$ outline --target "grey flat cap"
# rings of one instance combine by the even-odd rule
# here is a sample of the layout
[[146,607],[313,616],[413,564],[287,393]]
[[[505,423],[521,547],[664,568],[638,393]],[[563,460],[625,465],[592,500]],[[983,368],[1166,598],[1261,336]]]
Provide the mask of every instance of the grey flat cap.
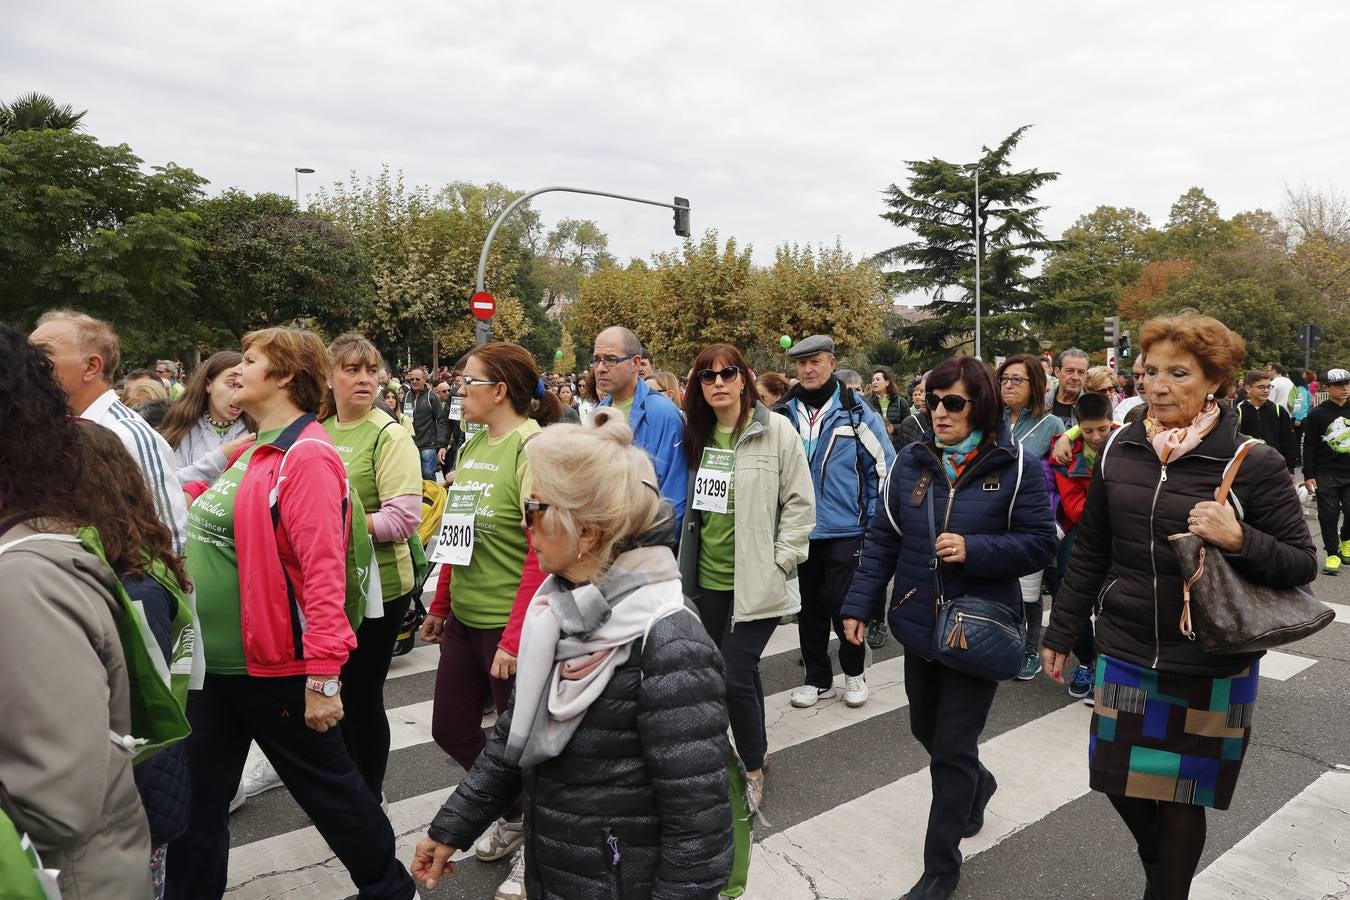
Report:
[[824,352],[833,354],[835,350],[835,343],[829,335],[813,335],[802,340],[790,348],[787,352],[788,357],[794,359],[800,359]]

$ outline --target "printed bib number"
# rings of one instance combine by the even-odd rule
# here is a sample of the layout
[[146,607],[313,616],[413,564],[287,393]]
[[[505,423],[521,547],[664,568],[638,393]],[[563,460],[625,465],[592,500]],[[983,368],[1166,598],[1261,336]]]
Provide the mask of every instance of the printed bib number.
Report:
[[466,422],[463,429],[467,439],[486,429],[487,425],[479,423]]
[[462,409],[463,407],[463,397],[456,395],[451,397],[449,408],[449,419],[455,421],[462,421],[463,417]]
[[429,558],[429,562],[453,565],[468,565],[471,561],[475,540],[475,520],[477,507],[482,493],[481,488],[450,487],[447,492],[447,502],[439,530],[435,549]]
[[733,484],[735,456],[734,451],[714,448],[705,448],[695,478],[693,505],[694,510],[726,514]]

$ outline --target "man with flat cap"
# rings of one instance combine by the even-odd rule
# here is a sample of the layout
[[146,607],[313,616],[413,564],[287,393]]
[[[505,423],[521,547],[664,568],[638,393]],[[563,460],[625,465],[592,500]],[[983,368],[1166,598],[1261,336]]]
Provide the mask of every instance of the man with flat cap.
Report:
[[858,562],[864,533],[873,513],[881,485],[895,454],[882,420],[858,392],[842,385],[836,376],[835,345],[828,335],[812,335],[788,349],[800,383],[786,395],[776,410],[791,421],[801,437],[810,464],[817,512],[807,560],[799,566],[798,575],[802,606],[797,620],[805,672],[805,684],[790,695],[792,706],[804,708],[836,695],[829,643],[831,627],[839,637],[839,662],[844,674],[844,701],[851,707],[861,706],[869,697],[864,671],[866,649],[845,640],[839,612]]

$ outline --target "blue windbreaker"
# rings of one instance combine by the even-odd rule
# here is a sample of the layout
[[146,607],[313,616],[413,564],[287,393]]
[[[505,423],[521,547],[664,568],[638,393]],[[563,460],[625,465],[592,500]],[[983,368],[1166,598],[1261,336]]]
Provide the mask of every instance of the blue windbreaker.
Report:
[[[675,510],[677,536],[685,510],[688,474],[682,451],[684,432],[684,420],[678,408],[671,400],[652,391],[643,379],[638,379],[628,425],[634,430],[634,445],[644,450],[653,462],[661,495]],[[612,397],[607,397],[600,403],[602,407],[612,406]]]

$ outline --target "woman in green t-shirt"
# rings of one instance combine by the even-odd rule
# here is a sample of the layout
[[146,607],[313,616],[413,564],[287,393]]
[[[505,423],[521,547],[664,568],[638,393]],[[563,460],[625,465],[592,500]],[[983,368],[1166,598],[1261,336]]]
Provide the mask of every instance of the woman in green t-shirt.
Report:
[[[481,723],[484,699],[491,695],[499,714],[506,711],[513,685],[523,611],[544,577],[530,548],[523,522],[525,501],[530,495],[530,478],[523,447],[526,440],[563,416],[559,398],[547,389],[529,352],[514,344],[495,341],[478,347],[465,358],[460,392],[464,422],[483,426],[460,450],[446,509],[454,511],[458,497],[473,507],[472,545],[458,547],[460,562],[443,565],[435,599],[421,630],[422,639],[440,643],[441,651],[433,703],[432,734],[437,744],[468,772],[487,743]],[[518,803],[475,844],[475,854],[482,860],[497,860],[520,848],[524,836]],[[518,853],[512,867],[523,870],[523,857]],[[432,559],[448,552],[448,546],[439,546]]]
[[382,358],[375,346],[358,334],[343,334],[327,347],[332,364],[329,389],[319,416],[345,466],[351,487],[361,502],[374,547],[383,600],[382,616],[365,618],[356,633],[357,643],[342,670],[344,717],[340,724],[342,736],[354,763],[374,795],[381,798],[391,739],[383,692],[395,641],[417,585],[409,540],[415,540],[421,514],[422,488],[419,455],[411,436],[375,404]]
[[[788,595],[786,582],[807,557],[815,516],[814,490],[802,441],[788,420],[755,401],[755,386],[744,358],[734,346],[714,343],[699,355],[693,369],[698,382],[687,391],[684,451],[690,475],[679,557],[684,593],[693,598],[705,627],[726,662],[726,700],[735,746],[747,771],[747,788],[754,809],[762,803],[764,784],[763,766],[767,749],[763,688],[758,674],[759,660],[780,618],[800,611],[800,599]],[[732,454],[730,484],[722,480],[728,468],[726,454]]]

